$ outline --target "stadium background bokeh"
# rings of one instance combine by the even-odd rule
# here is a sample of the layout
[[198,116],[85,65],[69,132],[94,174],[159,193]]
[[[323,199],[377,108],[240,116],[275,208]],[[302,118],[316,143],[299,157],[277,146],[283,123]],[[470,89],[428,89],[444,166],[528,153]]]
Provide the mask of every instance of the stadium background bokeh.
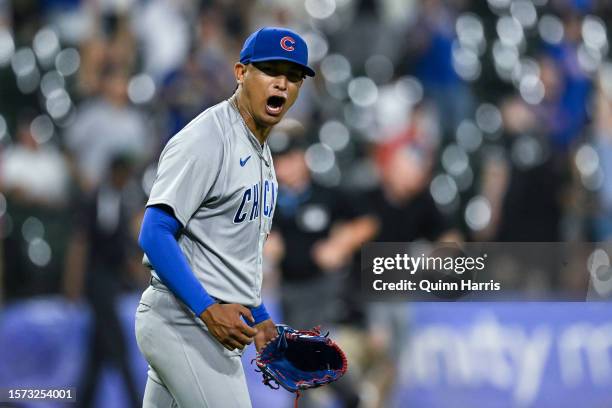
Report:
[[[317,76],[305,82],[299,100],[287,117],[304,127],[309,145],[305,158],[315,180],[324,185],[358,194],[380,184],[377,171],[386,157],[379,147],[408,148],[414,161],[428,171],[423,181],[440,210],[450,218],[467,241],[605,241],[612,237],[612,64],[608,53],[612,3],[604,0],[313,0],[299,1],[91,0],[0,0],[0,215],[2,307],[0,317],[0,385],[64,385],[78,376],[87,329],[87,310],[74,269],[79,250],[100,244],[99,262],[112,264],[113,247],[101,238],[83,238],[83,203],[115,177],[123,177],[127,219],[100,216],[99,222],[111,228],[118,222],[125,223],[129,237],[121,243],[131,267],[116,276],[126,294],[121,303],[128,331],[138,293],[147,282],[147,272],[138,264],[141,254],[135,242],[145,200],[155,175],[156,159],[169,138],[202,110],[230,96],[236,84],[231,72],[246,34],[265,24],[292,27],[306,37]],[[548,379],[562,372],[560,380],[535,391],[507,385],[507,376],[485,385],[487,378],[418,384],[428,364],[405,357],[392,396],[395,406],[612,406],[612,359],[609,336],[602,339],[604,367],[574,384],[559,366],[546,367]],[[478,327],[502,332],[502,322],[528,334],[539,322],[558,335],[572,325],[606,328],[612,324],[607,306],[475,306],[430,305],[411,307],[415,320],[405,343],[406,356],[415,352],[411,345],[435,335],[434,324],[445,325],[439,334],[478,334]],[[98,406],[120,406],[122,399],[120,381],[108,370]],[[280,128],[270,139],[271,148],[281,150],[291,136]],[[141,386],[144,382],[143,363],[132,343],[133,366]],[[272,392],[254,390],[254,406],[271,405]],[[265,282],[270,299],[276,299],[276,280],[272,271]],[[363,377],[365,400],[373,386]],[[553,394],[567,397],[547,403]],[[478,405],[473,395],[488,401]],[[550,285],[563,285],[551,278]]]

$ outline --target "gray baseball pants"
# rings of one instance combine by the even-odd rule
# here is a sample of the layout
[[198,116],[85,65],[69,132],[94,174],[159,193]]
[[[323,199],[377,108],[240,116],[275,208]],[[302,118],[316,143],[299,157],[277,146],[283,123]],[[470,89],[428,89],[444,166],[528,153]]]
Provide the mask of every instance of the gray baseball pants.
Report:
[[241,352],[237,350],[229,351],[210,335],[204,323],[189,310],[159,281],[152,279],[152,284],[144,291],[137,309],[135,328],[137,342],[140,350],[149,364],[148,376],[142,408],[216,408],[220,407],[237,408],[250,408],[251,404],[241,359]]

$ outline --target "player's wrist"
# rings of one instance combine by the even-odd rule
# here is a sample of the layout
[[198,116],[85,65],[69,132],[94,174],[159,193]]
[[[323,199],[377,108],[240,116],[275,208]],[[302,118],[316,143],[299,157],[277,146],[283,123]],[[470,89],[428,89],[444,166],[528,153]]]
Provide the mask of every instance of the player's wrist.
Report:
[[259,305],[260,306],[248,308],[250,309],[254,319],[254,322],[252,323],[248,321],[247,322],[250,326],[254,326],[255,325],[265,321],[271,319],[271,317],[268,312],[263,302]]
[[199,304],[198,305],[194,311],[198,316],[202,316],[210,307],[216,304],[217,304],[213,298],[209,295],[205,293],[200,300]]

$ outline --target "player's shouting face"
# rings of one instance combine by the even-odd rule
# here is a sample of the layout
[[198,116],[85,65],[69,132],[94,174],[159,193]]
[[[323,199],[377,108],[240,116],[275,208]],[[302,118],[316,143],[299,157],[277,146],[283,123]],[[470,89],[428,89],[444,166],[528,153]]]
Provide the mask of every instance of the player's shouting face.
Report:
[[305,76],[301,67],[291,62],[279,60],[271,61],[258,62],[245,65],[240,63],[236,64],[235,69],[236,77],[241,87],[240,94],[241,104],[250,115],[258,128],[268,128],[277,124],[288,110],[294,104]]

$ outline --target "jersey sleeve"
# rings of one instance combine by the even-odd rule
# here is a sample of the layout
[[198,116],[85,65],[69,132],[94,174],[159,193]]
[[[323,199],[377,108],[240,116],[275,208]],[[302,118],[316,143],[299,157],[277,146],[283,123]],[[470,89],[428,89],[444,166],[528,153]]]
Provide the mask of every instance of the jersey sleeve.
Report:
[[172,208],[175,216],[180,222],[184,228],[191,217],[209,196],[220,174],[223,161],[224,150],[223,141],[220,134],[210,134],[204,135],[196,133],[196,126],[192,125],[180,132],[170,140],[162,152],[159,161],[156,177],[146,206],[163,204]]

